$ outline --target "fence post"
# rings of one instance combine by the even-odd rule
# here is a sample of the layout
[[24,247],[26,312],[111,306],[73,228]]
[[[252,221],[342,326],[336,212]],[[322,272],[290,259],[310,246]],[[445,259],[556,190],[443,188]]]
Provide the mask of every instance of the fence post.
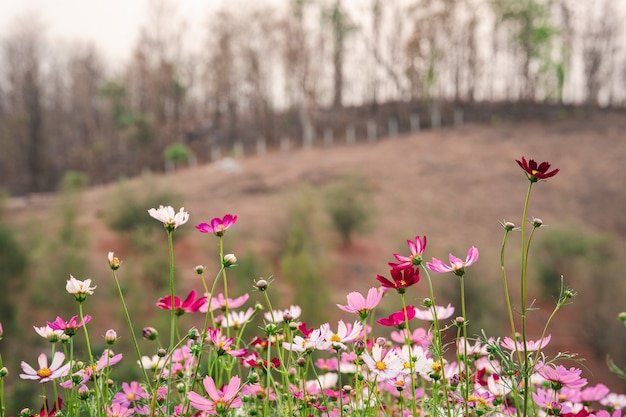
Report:
[[351,124],[346,127],[346,144],[349,145],[353,145],[356,141],[356,130],[354,125]]
[[438,108],[436,107],[432,107],[431,110],[431,128],[436,129],[440,128],[441,126],[441,114]]
[[374,120],[369,120],[367,123],[367,137],[369,142],[375,142],[377,139],[377,128],[376,121]]
[[327,126],[324,130],[324,140],[323,138],[325,148],[330,148],[333,146],[334,134],[332,128],[328,127]]
[[395,118],[390,118],[388,122],[388,132],[390,137],[394,137],[398,135],[398,120]]
[[420,130],[420,119],[419,114],[415,113],[412,113],[410,117],[410,127],[412,132],[419,132]]
[[257,140],[256,146],[257,154],[261,155],[266,153],[266,149],[267,149],[266,145],[266,141],[265,137],[261,136],[262,137],[258,137]]

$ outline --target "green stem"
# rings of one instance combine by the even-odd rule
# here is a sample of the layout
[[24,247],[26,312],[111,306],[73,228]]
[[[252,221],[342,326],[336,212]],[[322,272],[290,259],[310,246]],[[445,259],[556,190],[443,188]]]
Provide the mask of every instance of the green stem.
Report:
[[[170,313],[170,341],[168,354],[171,358],[175,342],[175,323],[174,294],[174,268],[173,245],[173,231],[167,230],[169,257],[169,284],[172,307]],[[170,360],[168,366],[168,375],[166,401],[166,415],[171,415],[170,412],[171,408],[170,395],[172,379],[172,373],[173,361]],[[156,397],[156,392],[154,394]]]
[[531,180],[528,188],[523,211],[521,231],[521,275],[520,286],[521,308],[521,326],[523,349],[523,398],[523,416],[526,417],[528,412],[529,384],[528,356],[526,332],[527,295],[527,270],[528,264],[527,260],[528,246],[525,240],[527,223],[527,214],[533,183]]

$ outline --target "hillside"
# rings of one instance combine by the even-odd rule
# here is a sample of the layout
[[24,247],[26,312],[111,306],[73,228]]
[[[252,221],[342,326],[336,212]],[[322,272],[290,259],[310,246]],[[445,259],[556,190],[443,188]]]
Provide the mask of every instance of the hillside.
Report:
[[[230,249],[238,253],[253,251],[272,257],[272,248],[286,226],[288,207],[301,194],[302,184],[309,184],[313,190],[321,190],[350,174],[358,174],[365,178],[374,190],[377,216],[370,233],[357,238],[352,247],[342,248],[328,226],[324,225],[328,262],[333,271],[324,284],[333,289],[333,302],[343,302],[348,291],[365,289],[376,285],[375,274],[388,274],[386,262],[391,261],[393,252],[406,252],[404,241],[417,235],[428,235],[427,257],[447,258],[448,251],[453,250],[461,257],[472,244],[481,250],[481,259],[467,279],[476,281],[477,291],[493,287],[493,294],[500,298],[499,268],[498,260],[502,233],[499,221],[506,220],[519,224],[528,183],[515,161],[522,156],[548,162],[561,171],[557,176],[534,187],[529,212],[554,229],[579,225],[594,234],[611,234],[620,254],[626,246],[626,191],[624,187],[626,152],[626,118],[621,113],[607,113],[588,119],[575,119],[552,122],[503,123],[490,126],[466,125],[382,140],[378,143],[274,153],[182,169],[172,173],[152,176],[152,183],[160,188],[175,190],[191,217],[187,233],[176,243],[177,265],[188,287],[194,285],[193,265],[209,264],[206,237],[191,230],[195,224],[229,213],[239,215]],[[89,189],[85,195],[79,223],[90,231],[91,266],[95,276],[106,273],[104,261],[107,251],[114,250],[123,258],[125,245],[118,235],[107,229],[103,221],[103,209],[114,199],[124,205],[125,195],[115,194],[116,184]],[[53,195],[35,195],[10,201],[8,217],[18,224],[33,219],[53,218],[57,206]],[[553,348],[589,353],[587,347],[578,345],[569,320],[574,320],[590,308],[576,301],[555,324],[554,333],[560,337]],[[565,281],[576,290],[590,285],[568,276]],[[593,370],[604,367],[603,358],[594,358],[587,363]],[[274,273],[277,284],[286,287],[289,277],[282,277],[277,269]],[[543,306],[536,320],[539,324],[551,306]],[[516,267],[517,251],[510,251],[511,266]],[[290,291],[286,291],[280,303],[288,304]],[[625,306],[614,305],[615,317]],[[129,182],[141,188],[141,178]]]

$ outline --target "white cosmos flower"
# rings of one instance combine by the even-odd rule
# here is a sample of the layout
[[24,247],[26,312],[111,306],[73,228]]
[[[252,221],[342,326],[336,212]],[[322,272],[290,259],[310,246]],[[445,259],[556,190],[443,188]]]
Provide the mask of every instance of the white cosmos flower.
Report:
[[47,326],[39,327],[33,326],[33,327],[37,334],[46,339],[52,343],[55,343],[60,340],[64,334],[64,330],[53,330],[50,326],[46,325]]
[[66,285],[66,289],[68,293],[74,295],[75,297],[84,299],[88,295],[93,295],[96,286],[91,287],[91,278],[83,281],[78,280],[71,275],[69,280],[68,280]]
[[161,359],[158,355],[153,355],[152,357],[146,356],[142,356],[141,361],[137,361],[140,366],[145,369],[149,369],[155,371],[159,369],[162,366]]
[[394,350],[388,350],[385,354],[383,351],[383,347],[377,344],[372,347],[371,355],[369,352],[363,352],[362,359],[368,367],[371,372],[379,377],[379,379],[384,380],[395,378],[403,369],[404,365],[402,360]]
[[188,221],[189,217],[189,213],[185,212],[183,206],[177,214],[171,206],[164,206],[160,205],[158,209],[152,208],[148,210],[150,216],[162,222],[168,230],[173,230],[184,224]]

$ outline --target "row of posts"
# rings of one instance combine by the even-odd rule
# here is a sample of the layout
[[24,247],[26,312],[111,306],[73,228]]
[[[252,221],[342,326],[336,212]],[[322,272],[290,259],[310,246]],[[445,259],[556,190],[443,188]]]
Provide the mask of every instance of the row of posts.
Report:
[[[379,137],[377,124],[375,120],[369,120],[366,124],[366,135],[368,143],[373,143],[377,141]],[[334,145],[334,133],[332,128],[328,127],[323,130],[323,146],[328,149]],[[354,125],[346,125],[345,136],[346,145],[354,145],[356,142],[356,129]],[[441,127],[441,114],[438,109],[432,109],[430,115],[430,125],[432,129],[437,129]],[[413,113],[410,117],[410,132],[415,133],[420,132],[420,115]],[[398,120],[395,118],[388,119],[388,136],[393,137],[399,134]],[[256,154],[264,154],[267,152],[267,145],[264,137],[260,137],[256,143]],[[242,142],[237,142],[233,145],[232,156],[236,158],[244,156],[244,148]],[[281,152],[285,153],[290,150],[290,138],[284,135],[280,140],[279,148]],[[453,122],[455,126],[463,125],[463,113],[462,109],[454,109]],[[303,138],[302,143],[303,148],[307,149],[312,147],[314,134],[311,132]],[[211,160],[214,161],[218,160],[222,157],[220,147],[216,145],[211,149]]]

